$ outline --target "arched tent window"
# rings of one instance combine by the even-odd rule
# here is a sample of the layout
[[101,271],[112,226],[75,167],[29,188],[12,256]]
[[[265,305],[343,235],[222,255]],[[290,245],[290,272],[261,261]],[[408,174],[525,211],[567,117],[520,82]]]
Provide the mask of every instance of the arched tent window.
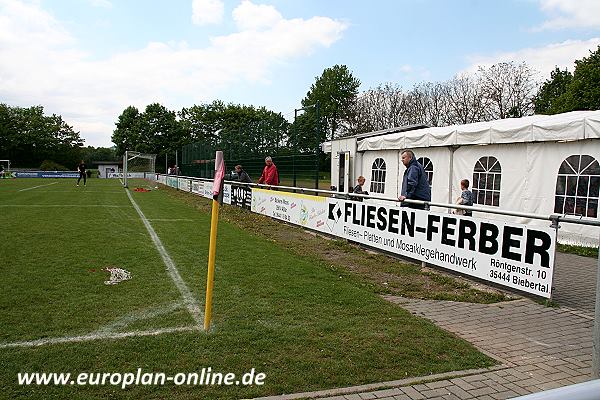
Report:
[[600,166],[597,160],[588,155],[572,155],[563,161],[559,169],[557,179],[554,213],[567,214],[597,218],[599,190],[600,184]]
[[386,172],[386,164],[383,158],[376,158],[372,165],[372,171],[370,187],[370,192],[375,193],[384,193],[385,186]]
[[432,185],[433,177],[433,173],[434,169],[432,161],[429,158],[425,157],[421,157],[416,160],[423,166],[423,167],[427,175],[430,188]]
[[501,166],[498,160],[494,157],[490,156],[486,156],[479,159],[476,163],[474,168],[472,190],[474,199],[474,203],[484,205],[499,206],[501,178]]

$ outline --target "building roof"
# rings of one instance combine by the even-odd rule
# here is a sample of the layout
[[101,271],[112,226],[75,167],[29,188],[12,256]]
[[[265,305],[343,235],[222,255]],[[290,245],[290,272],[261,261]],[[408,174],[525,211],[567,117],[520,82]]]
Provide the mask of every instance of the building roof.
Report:
[[331,152],[331,142],[340,140],[355,139],[358,141],[368,138],[373,137],[395,133],[405,132],[418,129],[427,128],[429,125],[421,124],[415,124],[411,125],[396,127],[375,131],[349,136],[342,137],[321,144],[322,150],[327,153]]
[[577,111],[553,115],[536,115],[520,118],[514,118],[442,127],[431,127],[364,138],[358,144],[358,151],[417,148],[459,145],[474,145],[512,143],[555,141],[573,141],[596,138],[600,138],[600,110],[595,111]]

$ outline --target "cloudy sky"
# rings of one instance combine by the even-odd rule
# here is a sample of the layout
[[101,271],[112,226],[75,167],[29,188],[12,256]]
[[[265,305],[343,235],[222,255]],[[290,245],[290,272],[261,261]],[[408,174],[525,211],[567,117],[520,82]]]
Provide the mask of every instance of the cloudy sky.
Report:
[[583,57],[600,45],[600,0],[184,0],[158,1],[120,0],[0,0],[0,102],[15,106],[43,105],[47,113],[59,113],[82,134],[86,145],[111,146],[111,135],[118,116],[130,104],[142,109],[156,101],[173,110],[215,100],[266,107],[290,117],[322,69],[344,63],[362,83],[361,91],[386,82],[393,82],[407,88],[420,81],[443,81],[460,72],[476,70],[477,65],[488,65],[501,61],[526,61],[545,80],[555,65],[573,70],[573,61]]

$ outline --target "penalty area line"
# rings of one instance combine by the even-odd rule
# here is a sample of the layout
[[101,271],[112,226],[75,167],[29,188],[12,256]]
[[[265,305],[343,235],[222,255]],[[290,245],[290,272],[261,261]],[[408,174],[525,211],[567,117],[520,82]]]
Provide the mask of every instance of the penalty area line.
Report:
[[44,187],[56,184],[59,182],[54,182],[52,183],[41,185],[36,186],[22,189],[21,189],[17,192],[21,192],[31,190],[42,187]]
[[97,340],[116,339],[120,339],[134,337],[154,336],[171,333],[196,331],[200,331],[200,326],[184,326],[182,327],[165,328],[152,330],[140,330],[116,333],[94,334],[75,336],[71,336],[39,339],[35,340],[9,343],[0,343],[0,349],[5,348],[34,347],[56,344],[84,342]]
[[199,327],[201,322],[200,307],[199,303],[195,300],[190,290],[180,275],[173,261],[166,250],[157,234],[154,230],[150,223],[134,200],[129,190],[126,188],[126,192],[134,208],[140,217],[157,249],[166,267],[169,274],[179,291],[189,312],[196,323]]

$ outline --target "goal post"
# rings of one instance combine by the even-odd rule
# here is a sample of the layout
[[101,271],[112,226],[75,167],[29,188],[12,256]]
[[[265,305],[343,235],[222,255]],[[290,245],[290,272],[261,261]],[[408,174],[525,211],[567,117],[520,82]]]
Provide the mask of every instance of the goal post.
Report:
[[126,151],[123,156],[123,177],[122,182],[124,187],[128,187],[129,178],[138,178],[142,179],[146,178],[147,173],[155,174],[155,166],[156,154],[149,154],[132,151]]
[[10,178],[11,166],[10,160],[0,160],[0,179],[8,176]]

